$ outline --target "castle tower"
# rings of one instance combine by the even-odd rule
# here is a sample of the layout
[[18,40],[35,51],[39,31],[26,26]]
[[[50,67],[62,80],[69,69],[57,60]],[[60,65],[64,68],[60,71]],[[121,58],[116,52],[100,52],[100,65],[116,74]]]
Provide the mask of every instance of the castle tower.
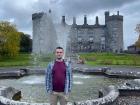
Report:
[[109,11],[106,11],[105,14],[105,26],[107,21],[107,20],[109,16]]
[[109,16],[109,12],[107,12],[109,11],[105,12],[105,18],[106,32],[105,36],[106,48],[107,51],[116,52],[121,52],[123,49],[123,16],[119,15],[119,11],[118,10],[117,15],[115,15]]
[[33,32],[33,52],[34,54],[45,55],[49,53],[52,53],[54,50],[56,46],[56,42],[57,38],[56,33],[51,17],[51,12],[50,9],[48,14],[43,12],[37,13],[32,14],[32,18]]

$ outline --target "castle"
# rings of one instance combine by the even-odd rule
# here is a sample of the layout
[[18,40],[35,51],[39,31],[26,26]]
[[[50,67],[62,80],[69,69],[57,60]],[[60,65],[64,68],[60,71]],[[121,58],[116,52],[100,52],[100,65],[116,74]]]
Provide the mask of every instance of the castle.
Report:
[[[119,11],[118,10],[117,15],[114,15],[110,16],[108,11],[105,12],[105,23],[104,25],[100,25],[98,19],[98,17],[96,17],[95,24],[93,25],[89,25],[88,26],[86,14],[84,17],[84,23],[83,25],[79,25],[76,23],[76,19],[74,16],[73,20],[73,24],[72,25],[68,25],[65,21],[65,16],[62,16],[62,19],[61,24],[54,25],[54,24],[51,18],[51,12],[50,10],[48,14],[43,12],[41,13],[36,13],[32,15],[33,25],[33,53],[39,54],[43,54],[52,53],[59,42],[63,45],[65,44],[67,53],[68,52],[74,53],[85,52],[119,52],[123,51],[123,16],[119,15]],[[67,34],[68,38],[67,43],[64,43],[64,44],[61,42],[65,42],[66,36]]]
[[[70,39],[67,45],[68,45],[69,52],[70,51],[74,53],[83,52],[96,52],[94,51],[101,52],[118,52],[116,53],[123,51],[123,16],[119,15],[119,11],[118,10],[117,15],[113,15],[111,16],[109,15],[109,11],[106,11],[105,14],[105,25],[100,25],[98,20],[98,16],[96,17],[95,24],[93,25],[88,25],[87,20],[86,14],[84,17],[84,24],[82,25],[77,25],[76,23],[76,19],[74,16],[73,20],[73,24],[72,24],[69,37],[70,37]],[[64,21],[63,21],[64,23],[66,22]],[[64,20],[66,19],[61,19]],[[63,18],[65,18],[64,16]]]

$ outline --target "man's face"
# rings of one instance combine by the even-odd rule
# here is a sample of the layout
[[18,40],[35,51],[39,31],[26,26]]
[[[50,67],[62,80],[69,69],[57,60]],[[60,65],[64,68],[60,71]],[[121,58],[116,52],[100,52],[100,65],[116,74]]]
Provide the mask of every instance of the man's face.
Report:
[[55,54],[56,58],[58,59],[62,59],[62,58],[64,54],[64,53],[63,49],[56,49]]

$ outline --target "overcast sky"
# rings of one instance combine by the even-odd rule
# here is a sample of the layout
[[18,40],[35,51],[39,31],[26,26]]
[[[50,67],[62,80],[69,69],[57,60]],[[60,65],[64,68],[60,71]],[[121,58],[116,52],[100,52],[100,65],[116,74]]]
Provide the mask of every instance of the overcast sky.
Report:
[[110,11],[110,15],[115,14],[118,12],[116,11],[120,11],[120,15],[123,15],[124,17],[124,44],[125,48],[129,45],[133,44],[137,39],[138,38],[138,34],[135,31],[136,24],[140,23],[140,0],[1,0],[0,3],[0,20],[7,20],[16,24],[18,30],[28,34],[32,35],[32,14],[36,12],[48,12],[49,8],[50,9],[52,10],[52,14],[54,17],[54,19],[61,21],[61,16],[64,15],[66,16],[66,20],[68,24],[71,24],[72,22],[72,17],[75,16],[76,16],[77,20],[77,24],[83,24],[83,19],[84,15],[87,15],[88,23],[89,24],[94,24],[95,22],[95,17],[98,16],[99,16],[99,22],[100,24],[104,24],[104,12],[106,11]]

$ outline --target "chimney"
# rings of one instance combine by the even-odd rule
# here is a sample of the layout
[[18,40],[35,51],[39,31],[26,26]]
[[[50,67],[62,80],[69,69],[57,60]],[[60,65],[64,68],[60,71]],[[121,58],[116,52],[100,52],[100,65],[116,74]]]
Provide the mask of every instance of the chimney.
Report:
[[49,13],[51,13],[51,9],[49,9]]
[[106,25],[109,15],[109,11],[106,11],[105,14],[105,23]]
[[76,17],[73,17],[73,25],[77,24],[76,23]]
[[85,14],[84,17],[84,25],[87,25],[87,18]]
[[98,16],[96,16],[96,25],[99,25]]
[[109,11],[106,11],[105,13],[105,17],[108,17],[109,15]]
[[119,16],[119,11],[117,11],[117,15]]
[[61,24],[64,25],[66,24],[65,20],[65,16],[62,16],[62,19]]

